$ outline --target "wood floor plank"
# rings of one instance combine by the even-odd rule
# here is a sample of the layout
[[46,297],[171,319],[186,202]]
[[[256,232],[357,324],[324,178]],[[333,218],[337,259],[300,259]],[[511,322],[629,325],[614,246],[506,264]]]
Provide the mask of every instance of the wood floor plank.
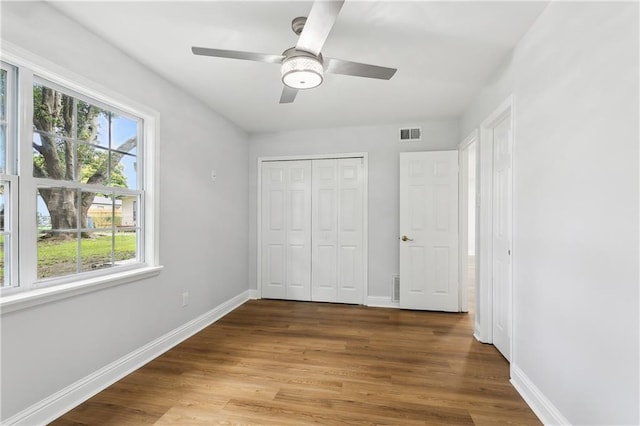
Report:
[[321,303],[258,300],[247,302],[223,318],[56,420],[52,425],[208,425],[225,424],[304,425],[311,424],[334,425],[386,424],[419,425],[490,425],[494,424],[537,425],[541,424],[509,382],[509,365],[493,346],[478,343],[472,336],[473,315],[412,311]]

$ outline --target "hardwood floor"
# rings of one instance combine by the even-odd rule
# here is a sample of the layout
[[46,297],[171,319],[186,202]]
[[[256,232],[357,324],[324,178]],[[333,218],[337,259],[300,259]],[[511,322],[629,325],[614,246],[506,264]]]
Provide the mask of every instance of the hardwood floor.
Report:
[[411,311],[320,303],[255,300],[247,302],[222,319],[56,420],[52,425],[173,425],[254,424],[276,425],[337,424],[456,425],[541,424],[509,383],[508,364],[493,346],[480,344],[472,336],[471,315]]

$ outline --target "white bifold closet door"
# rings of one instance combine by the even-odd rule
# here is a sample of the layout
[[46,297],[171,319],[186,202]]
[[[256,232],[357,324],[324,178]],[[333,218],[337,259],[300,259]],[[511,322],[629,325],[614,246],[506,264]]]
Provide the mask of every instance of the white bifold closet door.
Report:
[[362,158],[338,159],[313,160],[312,175],[312,300],[317,301],[350,303],[357,304],[362,303],[362,293],[364,285],[363,256],[363,193],[364,183]]
[[262,167],[262,240],[261,273],[262,297],[308,301],[311,297],[311,163],[307,161],[284,161],[280,162],[265,162]]
[[262,162],[261,187],[261,290],[263,298],[350,303],[358,304],[363,302],[364,274],[363,242],[364,238],[363,220],[364,208],[364,167],[362,158]]

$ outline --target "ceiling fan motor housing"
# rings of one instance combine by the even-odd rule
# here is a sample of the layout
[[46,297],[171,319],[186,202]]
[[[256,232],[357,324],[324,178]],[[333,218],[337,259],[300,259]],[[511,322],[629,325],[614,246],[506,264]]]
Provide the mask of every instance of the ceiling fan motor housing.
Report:
[[282,55],[286,57],[282,60],[281,74],[282,72],[282,81],[285,85],[295,89],[309,89],[319,86],[323,81],[323,63],[321,54],[317,55],[292,47],[284,51]]
[[305,25],[307,18],[305,17],[297,17],[292,20],[291,27],[293,31],[296,35],[300,35]]

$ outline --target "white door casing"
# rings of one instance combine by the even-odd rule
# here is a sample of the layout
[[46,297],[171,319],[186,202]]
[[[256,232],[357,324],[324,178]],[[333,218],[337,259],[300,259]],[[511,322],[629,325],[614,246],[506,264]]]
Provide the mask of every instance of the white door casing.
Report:
[[[469,271],[469,257],[471,253],[476,254],[476,243],[477,239],[476,230],[477,209],[476,186],[477,158],[476,153],[478,137],[478,133],[476,129],[468,137],[463,140],[459,146],[459,247],[460,251],[459,268],[459,279],[460,285],[459,290],[460,312],[469,312],[468,300],[469,296],[469,275],[476,276],[476,267],[473,271]],[[478,312],[474,306],[473,311]],[[477,315],[474,316],[477,323]]]
[[364,284],[363,255],[363,224],[364,170],[362,158],[347,158],[345,159],[333,159],[313,160],[312,225],[312,301],[319,301],[347,303],[361,303]]
[[511,165],[512,147],[510,116],[506,116],[493,128],[493,231],[492,235],[493,285],[493,344],[510,361],[512,304],[512,265],[511,261],[512,227],[512,169]]
[[514,258],[512,233],[513,213],[513,198],[512,181],[513,171],[512,154],[514,142],[514,96],[510,95],[480,124],[479,159],[479,237],[477,257],[478,265],[478,294],[476,318],[477,322],[475,337],[482,342],[495,344],[509,362],[515,357],[514,336],[513,294],[516,290],[513,282],[512,273]]
[[310,300],[311,296],[311,165],[310,161],[265,162],[262,167],[262,207],[261,216],[262,246],[261,267],[262,297],[298,300]]
[[400,153],[400,308],[419,309],[455,312],[459,311],[458,250],[458,151],[453,151]]

